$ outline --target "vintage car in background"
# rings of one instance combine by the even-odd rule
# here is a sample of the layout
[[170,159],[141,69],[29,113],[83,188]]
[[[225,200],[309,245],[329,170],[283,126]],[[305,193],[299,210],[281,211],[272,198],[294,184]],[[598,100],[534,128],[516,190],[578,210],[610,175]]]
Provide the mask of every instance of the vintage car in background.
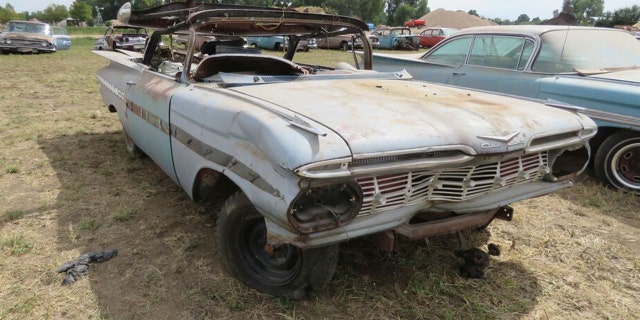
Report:
[[145,47],[148,33],[146,28],[127,25],[115,25],[106,29],[104,36],[96,39],[94,47],[97,50],[115,50],[120,49],[132,51],[143,51]]
[[[208,202],[227,199],[217,216],[216,233],[219,259],[226,270],[247,285],[273,295],[301,298],[329,283],[337,265],[339,243],[361,236],[377,237],[384,248],[392,251],[396,238],[415,240],[486,226],[496,218],[510,219],[514,213],[508,204],[523,199],[540,196],[572,186],[572,178],[581,173],[589,161],[588,141],[596,132],[596,123],[569,107],[558,108],[527,100],[415,81],[407,73],[371,71],[372,50],[365,35],[366,23],[351,17],[308,13],[272,8],[206,4],[189,7],[188,3],[177,2],[135,12],[127,2],[117,15],[121,22],[156,28],[143,54],[129,51],[93,51],[110,62],[97,72],[102,99],[109,111],[116,113],[123,127],[126,148],[134,155],[146,154],[194,200]],[[292,40],[282,57],[250,50],[201,56],[190,40],[185,51],[159,44],[173,33],[189,31],[193,40],[200,33],[226,37],[285,36]],[[311,58],[293,50],[301,39],[356,34],[363,39],[363,56],[328,50],[349,57],[354,61],[298,63],[296,57]],[[216,45],[233,46],[233,38]]]
[[7,25],[7,31],[0,36],[0,53],[16,52],[19,53],[50,53],[56,51],[56,45],[52,33],[52,29],[50,25],[45,23],[28,21],[16,21],[9,21]]
[[[278,51],[287,50],[288,47],[289,37],[285,36],[246,36],[247,45],[250,47],[269,50],[274,50]],[[300,40],[295,51],[304,51],[306,52],[313,48],[317,48],[316,39],[312,38]]]
[[410,20],[405,22],[404,26],[406,27],[413,28],[421,28],[425,26],[426,22],[425,20],[421,19],[412,19]]
[[70,36],[67,33],[66,29],[65,29],[61,27],[53,26],[52,29],[52,36],[57,50],[68,50],[70,49],[72,44]]
[[343,35],[328,37],[320,37],[315,39],[317,44],[317,48],[328,49],[339,49],[344,51],[356,49],[361,49],[363,45],[362,39],[358,35],[348,34],[347,35]]
[[373,47],[377,49],[406,50],[419,50],[419,40],[418,36],[411,33],[411,29],[406,27],[382,27],[374,29],[368,37]]
[[394,55],[374,54],[375,69],[382,71],[396,71],[405,69],[417,79],[552,101],[559,101],[587,108],[581,112],[595,119],[599,127],[599,134],[591,141],[595,153],[594,168],[596,176],[608,185],[640,194],[640,44],[626,31],[604,28],[553,26],[496,26],[463,29],[423,55]]
[[428,28],[418,33],[419,39],[419,43],[421,47],[433,47],[441,41],[455,33],[459,29],[451,28]]

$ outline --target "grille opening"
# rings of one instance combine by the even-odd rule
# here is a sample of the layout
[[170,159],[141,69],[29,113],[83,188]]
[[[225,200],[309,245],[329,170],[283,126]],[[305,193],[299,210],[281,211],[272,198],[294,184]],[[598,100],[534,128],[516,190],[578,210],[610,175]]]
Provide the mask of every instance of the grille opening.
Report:
[[[458,202],[481,196],[492,191],[505,188],[535,180],[542,180],[545,174],[549,173],[548,160],[548,153],[546,152],[527,155],[498,162],[471,167],[467,167],[448,169],[432,169],[357,178],[356,182],[360,185],[363,195],[363,203],[359,215],[365,215],[409,205],[413,205],[431,201],[447,201]],[[567,161],[569,164],[571,160],[567,155]]]

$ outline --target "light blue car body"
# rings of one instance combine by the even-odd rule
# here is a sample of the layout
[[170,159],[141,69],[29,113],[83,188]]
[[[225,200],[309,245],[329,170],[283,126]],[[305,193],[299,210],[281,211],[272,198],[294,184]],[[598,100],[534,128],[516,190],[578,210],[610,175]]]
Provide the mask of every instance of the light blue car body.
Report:
[[[592,147],[597,149],[610,137],[624,135],[627,147],[611,142],[601,149],[596,156],[596,167],[597,175],[614,186],[640,192],[640,97],[640,43],[625,31],[601,28],[554,26],[496,26],[463,29],[424,54],[398,55],[374,53],[374,69],[381,71],[396,71],[406,69],[415,79],[539,99],[557,101],[586,108],[583,113],[593,118],[599,126],[599,137],[592,141]],[[523,42],[522,48],[517,48],[518,60],[507,54],[501,56],[499,41],[509,39],[520,38]],[[550,49],[544,46],[543,39],[553,32],[557,33],[556,40],[563,45],[562,57],[553,55]],[[578,69],[574,65],[591,65],[598,62],[579,60],[596,55],[607,68]],[[616,164],[606,159],[616,160],[616,151],[609,147],[617,147],[628,153],[618,154],[617,159],[629,159]],[[576,53],[571,65],[561,65],[572,53]],[[582,42],[580,38],[585,35],[598,40]],[[553,67],[542,64],[543,59],[555,62]],[[621,40],[621,44],[607,44],[613,38]],[[630,132],[625,135],[621,131]]]
[[55,26],[53,27],[52,28],[52,36],[57,50],[67,50],[71,48],[72,42],[70,37],[65,29],[61,27],[57,27]]

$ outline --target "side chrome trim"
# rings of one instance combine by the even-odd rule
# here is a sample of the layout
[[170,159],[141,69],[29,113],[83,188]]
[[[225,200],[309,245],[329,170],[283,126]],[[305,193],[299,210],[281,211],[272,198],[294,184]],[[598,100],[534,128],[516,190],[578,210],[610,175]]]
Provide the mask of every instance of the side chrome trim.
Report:
[[205,159],[223,167],[251,183],[262,190],[276,197],[281,197],[280,192],[270,184],[256,172],[246,165],[230,155],[196,138],[183,129],[168,123],[142,107],[128,100],[126,102],[127,109],[163,133],[173,137],[200,156]]

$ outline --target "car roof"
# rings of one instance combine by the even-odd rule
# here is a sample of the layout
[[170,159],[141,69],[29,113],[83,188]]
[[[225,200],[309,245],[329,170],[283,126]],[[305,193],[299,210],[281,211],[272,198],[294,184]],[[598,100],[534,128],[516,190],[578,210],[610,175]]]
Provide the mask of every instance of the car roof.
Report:
[[462,29],[456,32],[455,36],[473,34],[519,34],[532,36],[536,36],[550,31],[565,30],[596,30],[619,31],[618,29],[591,27],[556,25],[502,25],[500,26],[490,26],[474,27]]

